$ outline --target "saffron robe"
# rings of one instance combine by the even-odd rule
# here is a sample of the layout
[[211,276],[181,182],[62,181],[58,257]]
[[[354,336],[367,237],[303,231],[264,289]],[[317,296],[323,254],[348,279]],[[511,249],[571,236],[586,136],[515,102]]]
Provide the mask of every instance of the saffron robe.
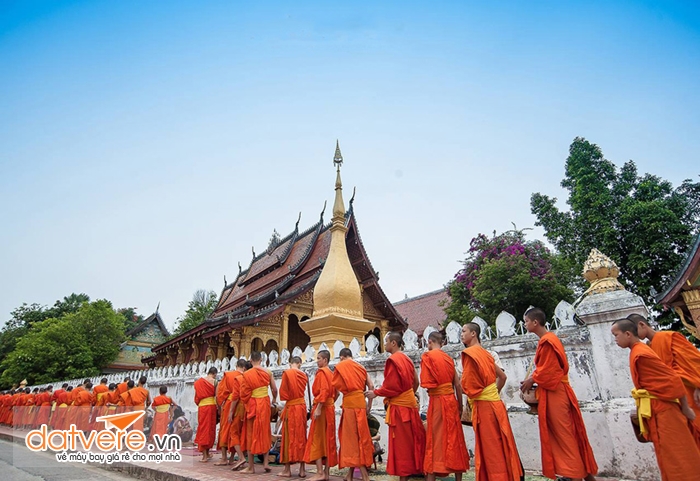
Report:
[[367,373],[364,367],[351,359],[347,359],[337,363],[332,379],[333,387],[343,394],[342,407],[342,413],[338,432],[339,444],[338,464],[341,469],[347,467],[371,466],[373,462],[373,454],[374,450],[367,418],[367,407],[364,392],[366,385]]
[[93,388],[94,405],[90,421],[90,429],[99,431],[105,428],[104,422],[95,422],[96,418],[107,414],[106,402],[109,389],[106,384],[99,384]]
[[68,405],[70,402],[71,392],[64,391],[59,394],[56,403],[56,408],[53,415],[51,421],[53,430],[62,430],[66,428],[65,424],[67,420],[68,410]]
[[89,422],[93,397],[91,392],[84,389],[81,389],[74,398],[72,409],[74,409],[76,413],[74,420],[75,420],[76,429],[83,431],[89,431]]
[[423,354],[421,360],[420,382],[421,386],[428,390],[429,402],[427,418],[426,447],[424,459],[424,469],[426,473],[434,473],[441,477],[445,477],[448,473],[459,473],[466,472],[469,468],[469,456],[461,423],[461,416],[453,384],[455,373],[455,367],[452,358],[441,349],[433,349]]
[[[312,393],[314,397],[311,413],[311,422],[307,441],[304,453],[304,462],[310,463],[322,458],[326,458],[328,467],[332,467],[338,465],[336,437],[335,414],[335,400],[337,396],[337,392],[333,386],[332,381],[333,374],[327,366],[317,371],[312,387]],[[318,405],[322,405],[320,417],[316,418],[315,414]]]
[[653,442],[658,464],[662,475],[662,481],[675,481],[700,479],[700,453],[688,428],[689,421],[683,414],[676,400],[686,394],[681,378],[656,355],[650,347],[638,341],[630,348],[630,368],[632,379],[636,389],[644,389],[658,399],[651,399],[651,418],[645,420],[648,427],[648,437]]
[[63,389],[58,389],[52,393],[51,398],[51,412],[49,420],[49,424],[52,429],[54,426],[54,418],[56,411],[57,406],[58,408],[58,396],[62,393],[66,391]]
[[[246,420],[245,424],[246,436],[246,450],[253,454],[261,454],[268,453],[271,448],[271,406],[268,392],[271,376],[269,372],[259,366],[255,366],[243,373],[243,381],[240,392],[241,400],[246,405]],[[261,393],[264,389],[264,395],[256,393]]]
[[78,426],[78,418],[81,411],[76,403],[79,393],[85,390],[83,386],[76,386],[70,393],[70,401],[68,405],[66,416],[63,429],[70,429],[70,425],[76,425],[76,429],[80,429]]
[[307,436],[307,406],[305,397],[308,381],[307,375],[299,369],[289,369],[283,372],[280,388],[280,400],[285,401],[285,405],[281,414],[282,426],[280,448],[281,464],[303,462]]
[[577,398],[568,381],[569,367],[563,345],[557,336],[552,332],[548,332],[540,338],[534,358],[535,370],[532,376],[538,387],[538,414],[541,445],[542,467],[544,476],[554,479],[556,475],[574,478],[584,478],[589,474],[596,475],[598,468],[587,435]]
[[22,392],[16,398],[14,402],[14,411],[13,426],[19,428],[23,426],[26,415],[25,403],[28,395]]
[[231,448],[238,446],[245,449],[245,422],[246,416],[245,405],[241,400],[240,392],[243,379],[242,372],[236,371],[240,374],[232,379],[232,390],[229,396],[232,406],[234,401],[238,401],[236,405],[229,429],[229,435],[228,446]]
[[198,423],[197,430],[194,442],[197,446],[200,453],[210,449],[215,445],[217,408],[215,401],[215,389],[213,384],[206,378],[202,377],[194,382],[194,386],[195,394],[194,401],[198,406]]
[[124,407],[125,405],[122,398],[122,395],[128,392],[128,382],[123,382],[118,384],[116,388],[117,396],[117,401],[118,407],[116,411],[118,413],[125,412],[127,409]]
[[38,407],[38,411],[34,422],[35,428],[44,424],[48,425],[51,412],[51,392],[45,392],[38,395],[35,402]]
[[700,351],[684,337],[681,333],[672,331],[662,331],[655,334],[652,341],[649,345],[652,349],[666,365],[672,368],[681,378],[686,391],[686,395],[689,406],[695,411],[696,417],[692,424],[694,428],[692,432],[700,450],[700,407],[695,403],[694,396],[695,389],[700,389]]
[[142,432],[144,427],[146,403],[148,402],[149,392],[145,387],[137,386],[130,390],[129,392],[133,407],[131,408],[135,411],[144,411],[144,415],[140,418],[132,425],[134,430],[138,430]]
[[384,382],[382,386],[374,390],[375,395],[387,398],[387,422],[389,429],[387,473],[398,476],[407,476],[423,473],[423,464],[425,452],[425,429],[421,420],[413,389],[416,374],[413,363],[402,351],[397,351],[387,359],[384,371]]
[[463,350],[461,356],[463,370],[461,384],[464,392],[471,401],[472,409],[472,420],[475,437],[475,459],[476,481],[519,481],[523,475],[522,467],[505,405],[501,400],[477,400],[488,386],[495,385],[497,380],[494,357],[479,344]]
[[163,395],[156,396],[151,405],[155,411],[153,421],[149,435],[149,440],[152,440],[155,435],[163,436],[167,434],[168,426],[170,419],[170,408],[172,405],[172,400],[169,396]]
[[23,420],[23,424],[32,428],[33,426],[33,421],[36,413],[36,409],[35,402],[36,394],[30,392],[25,399],[25,415]]
[[216,390],[216,401],[221,410],[219,433],[217,445],[219,449],[230,447],[228,443],[230,435],[230,424],[228,419],[231,402],[229,399],[233,385],[233,379],[241,375],[241,373],[235,370],[224,372],[222,379],[218,384]]

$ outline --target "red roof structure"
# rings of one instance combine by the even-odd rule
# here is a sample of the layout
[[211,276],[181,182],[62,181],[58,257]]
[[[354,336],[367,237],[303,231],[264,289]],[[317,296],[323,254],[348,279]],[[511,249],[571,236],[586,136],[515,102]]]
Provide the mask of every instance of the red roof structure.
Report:
[[393,304],[399,314],[407,323],[409,328],[417,333],[420,338],[426,327],[431,326],[442,330],[442,326],[447,317],[443,305],[449,300],[448,291],[444,288],[400,301]]

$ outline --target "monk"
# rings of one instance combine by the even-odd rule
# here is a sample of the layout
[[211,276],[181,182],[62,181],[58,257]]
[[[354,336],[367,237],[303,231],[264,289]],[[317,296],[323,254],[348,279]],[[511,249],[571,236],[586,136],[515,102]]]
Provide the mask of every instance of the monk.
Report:
[[385,336],[384,343],[385,352],[391,353],[385,364],[383,386],[367,392],[369,400],[377,396],[385,397],[387,406],[386,411],[386,422],[389,428],[387,473],[400,477],[400,481],[407,481],[408,477],[415,474],[422,474],[425,451],[425,443],[426,433],[420,417],[415,392],[419,385],[413,361],[401,351],[403,347],[403,341],[401,332],[392,331]]
[[338,433],[339,439],[339,469],[350,468],[345,478],[346,481],[352,481],[354,469],[359,468],[363,481],[369,481],[368,468],[372,465],[374,449],[367,417],[367,404],[364,393],[375,388],[365,368],[353,360],[351,350],[347,348],[342,348],[339,353],[340,362],[336,366],[332,379],[333,387],[343,394],[341,419]]
[[[131,391],[135,386],[134,380],[130,380],[126,383],[127,387],[127,391],[119,393],[118,403],[118,407],[117,412],[129,412],[133,410],[133,402],[131,398]],[[119,391],[119,384],[117,387],[117,391]],[[127,429],[130,431],[132,428]]]
[[161,386],[159,389],[159,395],[155,397],[151,405],[155,412],[148,439],[152,441],[155,435],[163,436],[167,434],[168,428],[168,424],[170,423],[172,411],[176,405],[168,395],[167,397],[167,386]]
[[139,379],[138,385],[129,391],[130,396],[132,403],[132,409],[135,411],[141,411],[145,414],[137,420],[133,425],[133,429],[143,432],[146,406],[151,404],[151,398],[148,389],[146,389],[147,377],[142,375]]
[[246,421],[245,425],[246,435],[246,447],[248,459],[248,466],[240,473],[251,474],[255,473],[254,456],[259,454],[263,455],[263,467],[265,472],[270,472],[269,463],[269,453],[271,446],[271,427],[270,423],[271,413],[271,403],[267,387],[271,390],[273,402],[276,402],[278,394],[276,384],[270,372],[261,367],[262,357],[260,352],[254,351],[249,358],[253,367],[243,373],[243,381],[241,385],[241,400],[246,406]]
[[221,414],[220,419],[219,435],[217,444],[222,456],[221,462],[215,463],[216,466],[229,465],[228,454],[229,450],[233,451],[234,447],[229,445],[231,418],[229,414],[232,403],[230,399],[233,386],[233,379],[241,375],[236,369],[230,371],[224,372],[223,376],[216,389],[216,398],[218,409]]
[[[126,377],[122,383],[117,384],[116,391],[117,389],[117,399],[121,399],[122,394],[126,393],[130,389],[129,382],[132,380],[128,377]],[[125,405],[123,401],[120,403],[118,403],[118,407],[116,411],[118,413],[125,411]],[[131,387],[133,387],[133,381]]]
[[637,314],[632,314],[626,318],[635,323],[637,328],[640,339],[648,339],[651,348],[667,366],[671,367],[681,378],[686,391],[686,396],[691,409],[695,410],[696,418],[690,426],[693,426],[692,432],[700,449],[700,351],[679,332],[671,331],[656,331],[645,318]]
[[557,336],[545,328],[546,318],[544,310],[534,307],[526,310],[524,322],[526,329],[540,337],[534,359],[535,369],[531,376],[521,383],[521,390],[525,392],[531,389],[534,384],[538,384],[538,413],[543,475],[554,480],[557,475],[570,478],[574,481],[581,480],[594,481],[598,468],[587,435],[577,398],[569,383],[568,376],[569,367],[563,345]]
[[[229,397],[231,403],[228,414],[229,420],[229,436],[228,443],[229,449],[236,453],[237,457],[237,462],[233,465],[232,470],[236,471],[246,464],[247,460],[243,452],[242,446],[245,446],[245,421],[246,417],[245,404],[240,401],[241,383],[244,380],[242,374],[247,370],[252,368],[252,364],[242,358],[237,361],[236,368],[237,376],[235,376],[231,382],[231,393]],[[233,461],[233,453],[231,459]]]
[[309,481],[329,481],[330,469],[338,464],[337,453],[335,416],[335,409],[334,404],[337,397],[337,392],[332,383],[333,374],[328,367],[330,360],[330,351],[321,349],[317,354],[317,370],[312,388],[313,399],[311,421],[304,454],[304,463],[316,463],[316,475]]
[[49,385],[43,391],[38,397],[36,401],[36,405],[38,406],[38,411],[37,415],[35,419],[35,427],[39,427],[45,423],[48,427],[51,411],[51,400],[53,392],[53,386]]
[[74,419],[77,431],[78,430],[86,432],[90,430],[89,421],[93,399],[93,395],[91,391],[93,386],[92,382],[86,380],[82,387],[83,389],[79,390],[78,393],[74,395],[73,404],[73,409],[75,409],[75,415]]
[[81,392],[85,390],[85,384],[91,381],[89,379],[85,379],[82,384],[75,387],[71,392],[66,415],[65,423],[63,429],[69,429],[71,425],[76,425],[76,429],[80,429],[78,426],[78,419],[80,411],[79,406],[76,402],[76,400]]
[[52,417],[52,428],[55,430],[62,430],[67,429],[66,423],[68,412],[68,408],[72,394],[73,386],[67,386],[65,390],[58,396],[56,409]]
[[637,334],[637,326],[629,318],[614,322],[611,331],[618,346],[630,349],[630,365],[631,375],[635,388],[631,393],[636,400],[640,430],[644,436],[652,441],[663,481],[675,481],[700,479],[700,452],[687,425],[695,419],[695,412],[690,408],[682,380],[674,370],[663,362],[650,347],[641,342]]
[[281,414],[282,424],[282,431],[280,447],[280,457],[285,469],[278,475],[284,477],[291,477],[291,465],[299,462],[299,478],[306,477],[304,458],[304,453],[307,437],[307,407],[305,396],[308,385],[308,376],[300,368],[302,361],[300,357],[295,356],[290,359],[290,368],[283,373],[279,393],[281,401],[285,401],[285,405]]
[[455,473],[455,480],[460,481],[464,472],[469,469],[469,456],[461,424],[462,394],[459,379],[452,358],[441,349],[444,343],[444,337],[439,331],[433,331],[428,338],[428,351],[423,354],[421,360],[420,383],[428,392],[429,398],[427,422],[426,447],[424,461],[424,466],[427,481],[435,481],[436,476],[445,477],[450,473]]
[[25,407],[28,395],[25,387],[20,387],[19,392],[14,401],[14,410],[13,427],[18,429],[22,429],[26,415],[26,409]]
[[24,424],[25,429],[33,429],[34,423],[34,419],[36,415],[37,411],[36,399],[39,394],[39,389],[35,387],[33,391],[28,387],[25,392],[27,393],[27,397],[25,401],[25,407],[26,411],[25,415]]
[[496,365],[493,356],[480,345],[479,339],[481,332],[480,325],[473,323],[463,325],[461,339],[466,348],[462,352],[461,357],[463,370],[461,382],[463,392],[467,395],[472,411],[472,423],[475,435],[475,459],[476,481],[518,481],[525,478],[505,405],[501,400],[499,394],[506,382],[507,377],[503,370]]
[[108,392],[106,395],[105,403],[106,407],[105,415],[109,415],[116,414],[118,406],[119,398],[119,394],[117,390],[117,384],[113,383],[110,383]]
[[94,386],[93,390],[94,402],[94,409],[93,409],[90,421],[91,430],[103,430],[105,426],[103,422],[96,422],[96,418],[105,415],[107,410],[106,409],[107,394],[109,391],[107,378],[102,378],[99,385]]
[[195,396],[194,400],[198,407],[198,425],[196,435],[194,442],[202,454],[202,458],[199,462],[208,462],[212,457],[209,452],[215,442],[217,409],[215,395],[215,388],[216,376],[218,371],[216,367],[211,367],[208,372],[206,377],[199,378],[194,384]]
[[69,384],[64,382],[61,388],[54,391],[51,397],[51,411],[49,423],[51,428],[55,427],[54,426],[54,416],[56,412],[56,409],[58,405],[58,397],[65,391]]

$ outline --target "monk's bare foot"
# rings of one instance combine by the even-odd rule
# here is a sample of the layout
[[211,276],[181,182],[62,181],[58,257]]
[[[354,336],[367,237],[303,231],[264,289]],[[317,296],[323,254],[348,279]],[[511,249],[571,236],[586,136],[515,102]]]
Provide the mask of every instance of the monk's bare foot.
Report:
[[253,474],[256,472],[250,467],[246,467],[246,468],[240,471],[240,473],[245,474]]
[[266,473],[270,473],[271,472],[271,468],[267,466],[264,466],[264,470]]
[[221,461],[213,464],[216,466],[225,466],[229,465],[229,462],[224,460]]
[[324,479],[324,475],[322,474],[317,474],[317,475],[311,478],[309,478],[309,481],[323,481]]
[[247,461],[246,460],[242,460],[236,463],[232,466],[232,470],[235,471],[239,470],[242,466],[246,464]]
[[291,471],[285,470],[281,471],[283,472],[277,474],[277,476],[282,477],[290,477],[292,476]]

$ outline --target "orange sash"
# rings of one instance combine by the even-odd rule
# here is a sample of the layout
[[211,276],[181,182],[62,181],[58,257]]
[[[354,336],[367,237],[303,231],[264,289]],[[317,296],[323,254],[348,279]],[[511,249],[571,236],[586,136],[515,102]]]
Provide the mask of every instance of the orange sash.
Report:
[[412,389],[409,389],[397,396],[387,399],[387,405],[385,422],[388,424],[391,422],[390,411],[391,413],[391,406],[396,406],[412,408],[416,408],[418,407],[414,392]]
[[356,390],[358,391],[351,391],[343,395],[342,407],[350,409],[366,409],[366,404],[365,399],[363,391]]
[[446,384],[441,384],[434,388],[427,389],[429,396],[437,396],[450,395],[454,393],[453,386],[449,383],[444,383]]

